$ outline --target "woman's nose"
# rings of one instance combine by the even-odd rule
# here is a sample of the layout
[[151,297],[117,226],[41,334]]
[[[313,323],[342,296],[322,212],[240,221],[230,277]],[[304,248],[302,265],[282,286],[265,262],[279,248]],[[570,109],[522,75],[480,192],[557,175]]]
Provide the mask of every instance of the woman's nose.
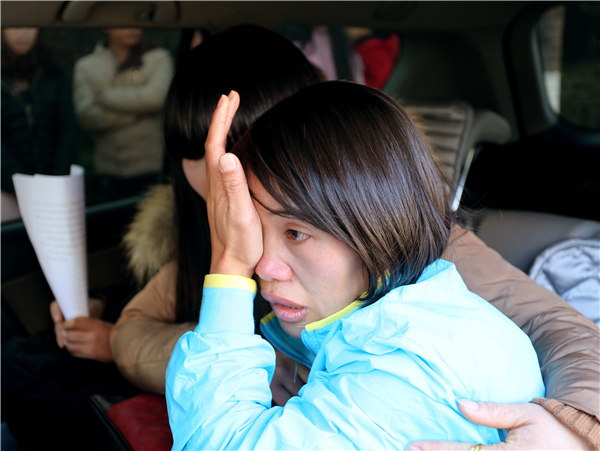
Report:
[[289,265],[285,262],[280,253],[264,242],[263,254],[255,269],[256,274],[264,281],[283,281],[287,280],[291,277],[292,271]]

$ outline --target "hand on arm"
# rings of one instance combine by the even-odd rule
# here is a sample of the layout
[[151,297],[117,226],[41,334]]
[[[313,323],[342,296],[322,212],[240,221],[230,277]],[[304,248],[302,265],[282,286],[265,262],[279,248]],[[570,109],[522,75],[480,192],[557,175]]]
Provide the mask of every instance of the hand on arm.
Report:
[[262,233],[260,220],[251,198],[245,174],[237,156],[226,152],[227,135],[240,100],[236,92],[232,91],[228,97],[223,95],[214,111],[205,147],[207,167],[207,208],[210,227],[212,247],[211,273],[237,275],[252,277],[256,265],[262,255]]
[[[485,445],[484,450],[518,450],[522,449],[567,450],[588,450],[593,449],[585,441],[543,408],[539,405],[528,403],[506,404],[486,402],[460,402],[459,407],[465,417],[474,423],[496,428],[508,430],[507,441],[490,445]],[[460,442],[426,441],[421,441],[410,444],[408,450],[457,450],[466,451],[474,444]]]

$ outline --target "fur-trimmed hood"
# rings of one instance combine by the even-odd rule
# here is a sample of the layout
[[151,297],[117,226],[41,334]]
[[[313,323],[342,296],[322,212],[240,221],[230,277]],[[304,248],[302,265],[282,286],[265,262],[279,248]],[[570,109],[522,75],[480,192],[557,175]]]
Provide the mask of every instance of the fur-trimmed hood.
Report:
[[174,223],[174,196],[173,187],[169,184],[162,184],[154,186],[148,190],[147,195],[138,205],[136,214],[123,239],[123,246],[125,247],[128,260],[128,267],[137,283],[145,283],[158,272],[160,268],[174,257],[176,250],[176,233]]

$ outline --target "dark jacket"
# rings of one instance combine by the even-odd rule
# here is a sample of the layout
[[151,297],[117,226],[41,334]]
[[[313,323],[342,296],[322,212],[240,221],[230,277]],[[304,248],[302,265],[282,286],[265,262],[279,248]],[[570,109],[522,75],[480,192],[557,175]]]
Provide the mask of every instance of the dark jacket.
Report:
[[70,165],[76,163],[77,155],[78,133],[73,104],[70,80],[56,63],[49,61],[44,64],[43,70],[35,76],[29,88],[31,99],[31,108],[26,108],[24,101],[14,88],[9,77],[3,72],[1,77],[1,125],[2,129],[1,148],[1,189],[14,194],[12,179],[13,173],[64,175],[69,173]]

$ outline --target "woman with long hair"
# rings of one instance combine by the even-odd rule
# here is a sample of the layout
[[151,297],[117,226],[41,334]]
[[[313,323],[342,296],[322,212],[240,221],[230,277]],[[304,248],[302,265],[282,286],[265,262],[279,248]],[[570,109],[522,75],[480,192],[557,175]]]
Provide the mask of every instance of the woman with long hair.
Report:
[[36,28],[3,28],[1,44],[2,126],[1,162],[2,172],[2,191],[14,195],[13,173],[59,175],[69,174],[71,165],[77,162],[78,131],[74,113],[70,80],[44,44],[41,32]]

